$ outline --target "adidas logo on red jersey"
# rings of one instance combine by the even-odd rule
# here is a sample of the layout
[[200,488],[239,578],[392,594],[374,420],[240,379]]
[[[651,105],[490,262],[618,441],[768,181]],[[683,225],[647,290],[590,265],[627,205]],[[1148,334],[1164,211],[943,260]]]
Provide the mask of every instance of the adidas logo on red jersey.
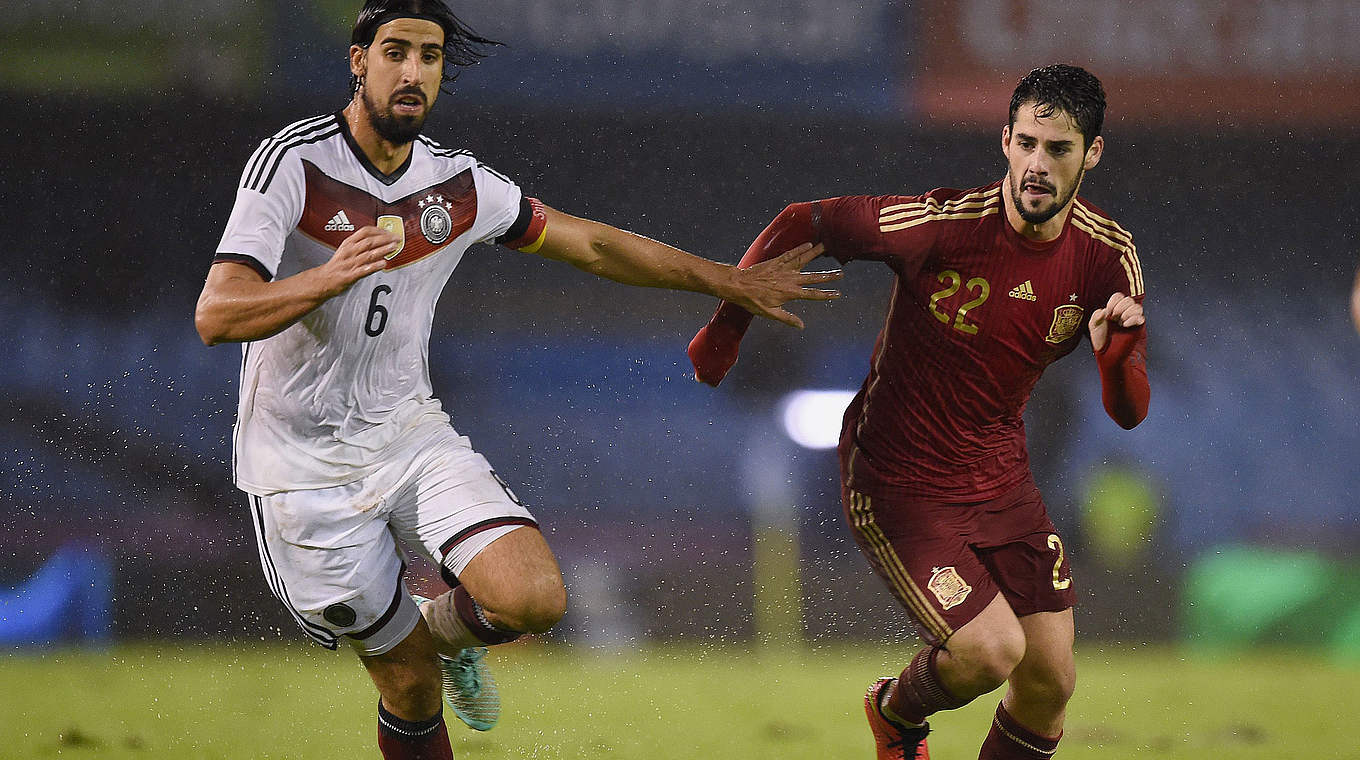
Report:
[[346,216],[344,210],[340,210],[328,221],[324,228],[325,231],[354,231],[355,227]]
[[1010,297],[1033,302],[1038,300],[1034,292],[1030,280],[1026,281],[1012,289],[1008,294]]

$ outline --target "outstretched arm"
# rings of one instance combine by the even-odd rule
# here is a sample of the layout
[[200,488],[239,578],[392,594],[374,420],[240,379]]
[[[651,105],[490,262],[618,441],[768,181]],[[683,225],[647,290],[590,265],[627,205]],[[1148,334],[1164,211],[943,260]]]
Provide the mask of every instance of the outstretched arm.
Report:
[[1102,400],[1107,414],[1124,429],[1132,429],[1146,417],[1150,396],[1146,365],[1146,336],[1145,319],[1142,306],[1137,300],[1121,293],[1113,293],[1105,307],[1093,311],[1089,324],[1089,333],[1102,380]]
[[384,268],[387,262],[385,257],[397,248],[398,239],[389,232],[372,226],[362,228],[346,239],[326,263],[277,281],[267,281],[253,267],[229,261],[218,261],[211,268],[195,309],[195,326],[203,342],[208,345],[224,342],[242,342],[267,338],[285,329],[327,300],[345,291],[356,281]]
[[545,225],[540,246],[522,248],[549,258],[564,261],[583,270],[624,284],[701,292],[738,304],[749,312],[799,328],[803,327],[802,320],[781,307],[790,300],[830,300],[838,297],[839,293],[810,287],[840,279],[840,271],[802,273],[802,267],[823,252],[819,245],[789,246],[764,264],[744,269],[698,257],[653,240],[597,222],[571,216],[544,206]]
[[[720,304],[707,325],[699,331],[689,345],[688,354],[696,370],[695,379],[716,387],[736,361],[740,342],[751,322],[752,314],[742,305],[725,301]],[[818,241],[813,221],[813,203],[796,203],[788,206],[768,225],[750,246],[738,264],[739,268],[754,267],[796,246]],[[820,242],[816,250],[821,250]]]

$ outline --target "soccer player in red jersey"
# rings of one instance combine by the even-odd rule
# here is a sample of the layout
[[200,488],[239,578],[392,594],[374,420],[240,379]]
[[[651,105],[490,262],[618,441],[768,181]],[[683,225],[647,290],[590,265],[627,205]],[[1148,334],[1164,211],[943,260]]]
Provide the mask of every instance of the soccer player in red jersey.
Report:
[[[1133,428],[1145,417],[1148,404],[1142,274],[1131,235],[1076,193],[1083,177],[1102,157],[1105,96],[1098,79],[1080,68],[1056,64],[1026,74],[1014,91],[1001,143],[1008,170],[1000,181],[967,191],[940,189],[916,196],[842,197],[788,206],[752,244],[741,264],[759,262],[798,243],[816,241],[841,262],[862,259],[883,262],[895,273],[895,287],[866,381],[846,411],[840,447],[843,507],[855,539],[874,568],[914,619],[926,643],[897,678],[879,679],[864,700],[879,759],[927,758],[927,718],[937,711],[959,707],[1009,682],[979,756],[984,760],[1050,757],[1056,749],[1075,680],[1072,609],[1075,597],[1067,556],[1030,473],[1021,412],[1044,367],[1074,350],[1084,335],[1090,340],[1099,370],[1106,412],[1123,428]],[[699,380],[716,385],[731,367],[751,315],[724,303],[688,348]]]

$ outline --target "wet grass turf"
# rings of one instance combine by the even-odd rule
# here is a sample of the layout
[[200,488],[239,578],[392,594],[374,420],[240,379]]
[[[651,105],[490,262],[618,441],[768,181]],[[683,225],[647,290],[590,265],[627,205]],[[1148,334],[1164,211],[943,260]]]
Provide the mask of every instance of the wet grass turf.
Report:
[[[651,646],[642,651],[607,653],[567,646],[530,644],[499,648],[491,654],[506,705],[500,725],[484,735],[450,724],[458,758],[594,758],[664,760],[775,758],[782,760],[874,757],[861,706],[862,692],[874,678],[907,661],[912,646],[834,644],[805,651],[756,652],[726,645]],[[0,655],[0,758],[289,758],[376,757],[375,693],[353,655],[300,646],[267,645],[197,646],[136,644],[100,652],[62,651]],[[1132,649],[1080,647],[1079,684],[1058,758],[1262,759],[1292,757],[1360,760],[1360,747],[1350,726],[1360,707],[1360,666],[1342,666],[1303,652],[1257,651],[1207,658],[1193,657],[1169,648]],[[999,691],[953,713],[935,716],[931,747],[935,760],[972,760],[988,725]]]

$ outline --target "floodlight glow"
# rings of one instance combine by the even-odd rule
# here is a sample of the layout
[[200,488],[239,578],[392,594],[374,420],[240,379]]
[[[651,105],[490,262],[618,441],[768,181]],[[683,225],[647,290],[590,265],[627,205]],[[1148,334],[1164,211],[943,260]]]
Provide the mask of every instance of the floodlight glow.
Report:
[[812,449],[828,449],[836,447],[839,440],[843,413],[856,393],[852,391],[832,390],[803,390],[790,393],[780,401],[779,414],[785,434],[798,445]]

